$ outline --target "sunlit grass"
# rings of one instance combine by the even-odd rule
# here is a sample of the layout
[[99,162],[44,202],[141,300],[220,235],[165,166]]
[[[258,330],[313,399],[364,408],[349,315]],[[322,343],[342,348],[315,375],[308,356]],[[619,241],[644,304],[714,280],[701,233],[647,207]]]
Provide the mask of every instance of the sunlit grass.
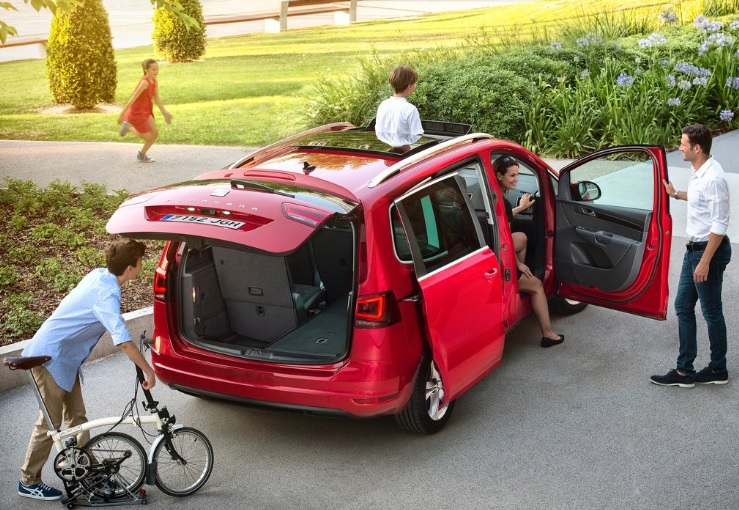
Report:
[[[589,24],[642,25],[669,2],[646,4],[636,0],[556,0],[444,13],[407,20],[379,20],[357,23],[347,27],[320,27],[288,31],[280,34],[253,34],[209,40],[205,57],[201,62],[172,65],[162,62],[160,76],[160,96],[175,118],[172,126],[163,126],[159,142],[170,143],[255,145],[269,142],[300,127],[300,114],[313,93],[316,80],[323,76],[347,77],[359,70],[358,61],[374,52],[382,56],[417,50],[454,47],[482,42],[523,41],[545,34],[562,33],[565,26],[581,25],[580,30],[587,30]],[[0,102],[0,137],[8,139],[118,141],[115,113],[51,115],[39,113],[54,104],[49,93],[44,60],[0,63],[0,83],[4,84]],[[140,61],[153,55],[152,46],[116,51],[118,82],[115,101],[119,106],[125,104],[141,75]],[[705,2],[701,0],[677,1],[683,17],[699,12]]]

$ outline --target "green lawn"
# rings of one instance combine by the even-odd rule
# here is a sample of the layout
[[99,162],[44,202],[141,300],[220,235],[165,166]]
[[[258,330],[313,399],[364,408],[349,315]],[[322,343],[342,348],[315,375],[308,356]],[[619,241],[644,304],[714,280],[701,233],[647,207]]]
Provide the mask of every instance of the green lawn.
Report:
[[[556,32],[566,23],[590,23],[586,15],[620,8],[619,15],[636,17],[657,12],[669,2],[658,2],[646,6],[640,1],[557,0],[446,13],[410,20],[385,20],[357,23],[348,27],[322,27],[289,31],[279,34],[254,34],[209,40],[205,58],[200,62],[170,65],[163,61],[159,77],[161,98],[174,117],[172,126],[161,125],[160,143],[173,143],[258,146],[271,142],[302,127],[301,111],[312,93],[314,80],[321,75],[346,77],[356,70],[358,59],[370,56],[373,51],[383,56],[412,51],[471,44],[478,38],[509,40],[513,37]],[[44,60],[0,63],[0,80],[3,90],[0,100],[0,139],[117,141],[116,113],[47,114],[42,112],[53,105],[45,75]],[[118,70],[117,106],[124,104],[140,77],[140,61],[153,55],[153,47],[116,50]],[[702,0],[676,2],[683,11],[700,12]]]

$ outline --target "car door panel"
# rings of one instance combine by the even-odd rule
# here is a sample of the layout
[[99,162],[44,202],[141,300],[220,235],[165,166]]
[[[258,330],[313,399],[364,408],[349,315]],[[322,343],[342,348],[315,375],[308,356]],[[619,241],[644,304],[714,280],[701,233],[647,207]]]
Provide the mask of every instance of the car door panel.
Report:
[[[564,169],[560,175],[558,196],[556,201],[555,270],[560,283],[560,294],[569,298],[660,319],[666,318],[668,288],[667,283],[671,237],[671,220],[667,206],[667,196],[661,183],[667,171],[664,149],[660,147],[630,146],[609,149],[584,158]],[[596,182],[602,194],[595,200],[584,200],[572,191],[580,181]]]
[[505,333],[502,320],[491,320],[502,315],[503,285],[496,255],[485,243],[484,237],[462,178],[454,174],[437,179],[407,193],[395,202],[407,240],[421,294],[427,337],[433,358],[441,374],[446,394],[453,400],[501,360]]

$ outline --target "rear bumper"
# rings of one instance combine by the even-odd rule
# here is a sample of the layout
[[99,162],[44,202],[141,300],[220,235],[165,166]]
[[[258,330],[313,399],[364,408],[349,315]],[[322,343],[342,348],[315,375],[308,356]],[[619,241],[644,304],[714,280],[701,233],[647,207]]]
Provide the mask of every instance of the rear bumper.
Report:
[[[307,370],[302,375],[298,369],[288,372],[246,369],[211,365],[172,359],[152,352],[152,361],[158,379],[172,388],[188,394],[222,399],[241,403],[252,407],[309,414],[366,418],[399,413],[409,400],[413,387],[414,368],[407,374],[394,373],[389,367],[376,365],[366,362],[359,364],[349,362],[334,371]],[[323,372],[320,376],[309,372]]]

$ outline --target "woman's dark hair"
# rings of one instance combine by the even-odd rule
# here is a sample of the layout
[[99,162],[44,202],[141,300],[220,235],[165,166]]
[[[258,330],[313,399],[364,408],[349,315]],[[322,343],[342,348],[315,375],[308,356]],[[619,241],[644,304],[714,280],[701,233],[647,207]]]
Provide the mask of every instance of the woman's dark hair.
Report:
[[519,166],[518,162],[515,158],[511,156],[506,155],[497,158],[493,163],[493,168],[495,174],[505,175],[508,169],[513,166]]
[[106,264],[109,271],[118,277],[123,274],[127,267],[136,265],[139,259],[143,257],[145,252],[146,246],[142,243],[138,241],[129,239],[131,240],[122,240],[111,243],[106,250]]
[[145,74],[147,70],[152,64],[157,63],[157,61],[153,59],[145,59],[142,63],[142,67],[144,74]]

